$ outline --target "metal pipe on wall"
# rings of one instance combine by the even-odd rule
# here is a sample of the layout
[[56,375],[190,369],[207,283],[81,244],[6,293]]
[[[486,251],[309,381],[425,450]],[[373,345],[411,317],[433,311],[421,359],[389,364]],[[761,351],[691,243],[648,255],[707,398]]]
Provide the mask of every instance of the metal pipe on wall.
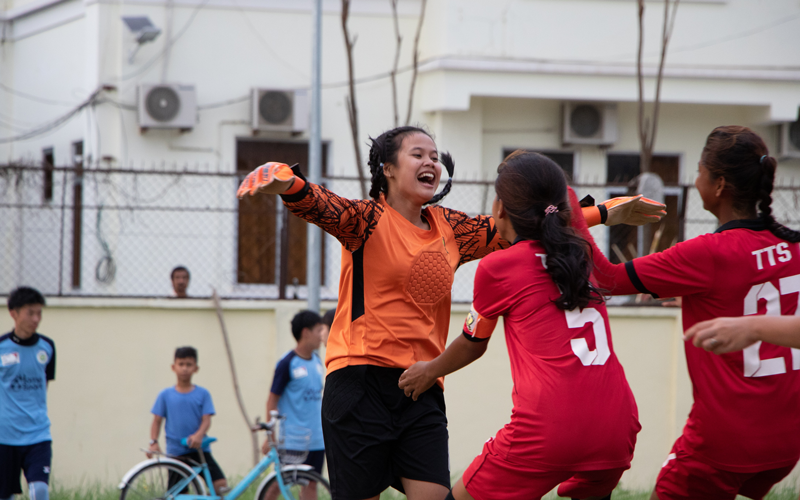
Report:
[[[308,178],[310,182],[320,184],[322,171],[321,144],[321,17],[322,13],[321,0],[314,0],[312,6],[312,25],[313,39],[311,97],[311,109]],[[313,224],[308,224],[307,233],[307,273],[308,309],[320,313],[321,264],[322,244],[322,233],[320,228]]]

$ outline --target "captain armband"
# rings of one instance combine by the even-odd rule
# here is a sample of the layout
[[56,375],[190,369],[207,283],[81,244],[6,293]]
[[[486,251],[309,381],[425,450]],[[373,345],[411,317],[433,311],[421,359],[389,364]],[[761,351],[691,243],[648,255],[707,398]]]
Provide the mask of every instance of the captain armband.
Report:
[[462,333],[469,340],[473,342],[482,342],[487,341],[492,334],[497,323],[497,319],[489,319],[481,316],[475,309],[473,305],[465,321]]

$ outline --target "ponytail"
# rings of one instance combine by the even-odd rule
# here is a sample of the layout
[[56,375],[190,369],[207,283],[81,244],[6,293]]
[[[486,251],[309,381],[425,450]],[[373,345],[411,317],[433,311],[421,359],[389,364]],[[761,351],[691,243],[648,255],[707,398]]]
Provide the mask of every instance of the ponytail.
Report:
[[[410,126],[403,126],[385,132],[376,138],[370,138],[370,147],[368,163],[371,175],[371,184],[369,192],[369,196],[377,201],[382,193],[388,194],[388,182],[384,173],[384,163],[397,163],[397,153],[401,147],[403,138],[408,135],[415,133],[421,133],[430,136],[423,128]],[[454,161],[449,153],[442,153],[440,160],[450,176],[441,192],[435,194],[433,198],[426,203],[428,205],[435,204],[442,200],[451,190],[454,167]]]
[[571,208],[568,201],[566,179],[562,169],[550,159],[540,154],[515,150],[498,168],[498,177],[495,183],[496,191],[515,231],[523,239],[538,240],[546,250],[546,269],[562,295],[554,302],[559,309],[568,310],[587,307],[592,301],[602,302],[602,297],[590,282],[591,264],[589,257],[590,247],[571,227]]
[[800,242],[800,232],[791,229],[777,222],[772,214],[771,204],[772,200],[771,194],[774,186],[774,178],[777,165],[776,159],[765,154],[759,161],[761,173],[761,182],[759,188],[759,199],[758,203],[759,217],[765,225],[776,237],[793,243]]
[[731,189],[731,196],[733,200],[733,207],[741,213],[753,214],[755,208],[758,212],[757,216],[770,231],[777,237],[790,242],[800,242],[800,233],[778,223],[772,214],[771,206],[777,160],[768,155],[767,147],[763,139],[750,129],[742,126],[724,126],[716,128],[709,134],[703,152],[701,161],[714,179],[724,177],[727,189]]

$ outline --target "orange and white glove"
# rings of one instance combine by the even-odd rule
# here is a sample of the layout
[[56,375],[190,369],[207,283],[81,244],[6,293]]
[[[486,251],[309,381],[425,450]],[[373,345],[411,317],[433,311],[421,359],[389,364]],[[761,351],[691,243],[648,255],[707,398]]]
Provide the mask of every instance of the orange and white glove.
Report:
[[582,212],[589,227],[601,224],[608,226],[623,224],[638,226],[660,221],[666,214],[666,206],[656,201],[645,198],[641,195],[618,197],[606,201],[596,206],[583,207]]
[[255,195],[256,193],[277,194],[292,194],[287,191],[297,192],[304,186],[305,182],[294,174],[291,167],[284,163],[274,162],[270,162],[258,167],[246,176],[237,191],[237,197],[242,198],[247,195]]

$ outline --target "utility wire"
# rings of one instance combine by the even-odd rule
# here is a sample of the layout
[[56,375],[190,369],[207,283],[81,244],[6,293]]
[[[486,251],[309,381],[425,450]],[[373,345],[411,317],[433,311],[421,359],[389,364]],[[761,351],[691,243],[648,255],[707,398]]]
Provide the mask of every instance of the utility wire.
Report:
[[54,130],[63,125],[80,112],[95,101],[97,97],[104,89],[100,88],[92,93],[85,101],[70,111],[56,119],[16,136],[0,138],[0,144],[15,142],[29,139],[46,133]]

